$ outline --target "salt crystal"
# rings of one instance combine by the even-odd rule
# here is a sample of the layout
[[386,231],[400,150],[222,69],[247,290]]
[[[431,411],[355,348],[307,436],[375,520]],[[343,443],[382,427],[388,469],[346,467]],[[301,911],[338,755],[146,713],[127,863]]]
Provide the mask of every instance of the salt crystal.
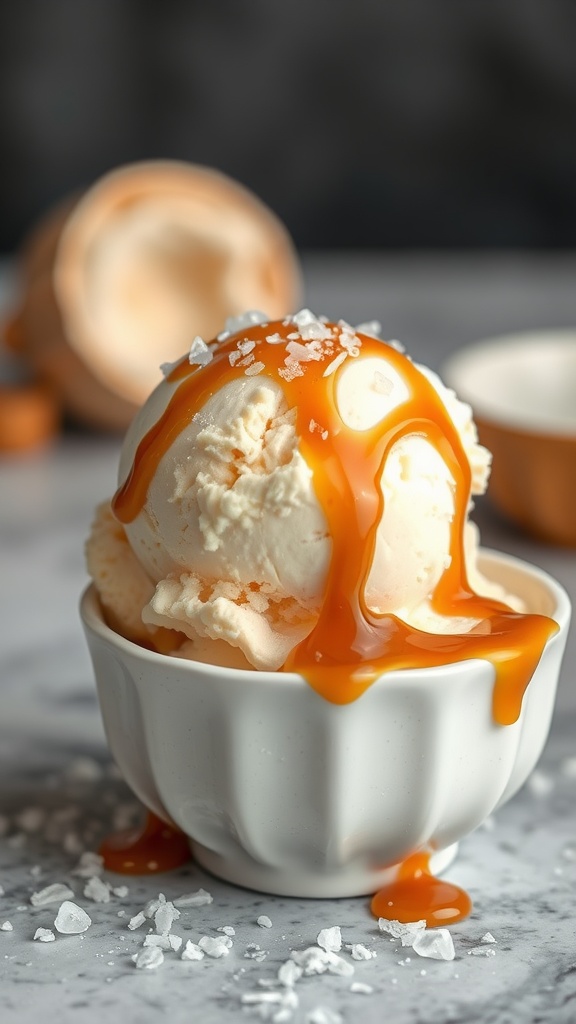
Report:
[[481,938],[481,943],[496,943],[497,940],[494,937],[490,932],[486,932]]
[[110,888],[102,879],[97,876],[92,876],[85,885],[83,892],[85,897],[97,903],[108,903],[110,900]]
[[102,856],[92,851],[85,851],[81,856],[77,866],[72,872],[72,874],[79,877],[90,878],[97,875],[101,875],[104,868],[104,860]]
[[213,360],[213,353],[202,337],[198,335],[193,339],[190,348],[188,358],[190,365],[206,366]]
[[318,322],[316,315],[308,308],[303,308],[290,318],[292,323],[293,323],[299,328]]
[[230,939],[226,936],[220,937],[202,936],[199,941],[198,945],[207,955],[213,958],[219,958],[228,955],[232,944]]
[[91,926],[92,922],[87,913],[81,908],[69,900],[65,900],[60,907],[54,922],[56,929],[63,934],[79,934],[85,931]]
[[166,902],[166,898],[163,893],[159,893],[157,897],[148,901],[144,908],[143,912],[148,919],[152,919],[160,906]]
[[313,946],[301,951],[292,951],[291,957],[302,969],[304,975],[320,974],[328,972],[339,976],[348,976],[354,974],[354,967],[331,950],[325,950],[317,946]]
[[41,927],[37,928],[33,937],[34,941],[48,942],[55,941],[55,936],[52,930]]
[[76,832],[67,832],[64,837],[62,843],[62,849],[67,853],[76,856],[81,854],[83,850],[83,844]]
[[113,886],[112,891],[114,895],[120,898],[125,898],[129,893],[129,888],[125,885],[114,887]]
[[198,907],[210,904],[213,902],[213,897],[209,892],[202,888],[198,890],[178,897],[173,902],[174,906],[179,907]]
[[176,935],[172,933],[168,936],[169,942],[170,947],[176,952],[180,950],[183,941],[182,937]]
[[279,333],[275,333],[266,336],[266,342],[271,345],[276,345],[283,344],[285,340]]
[[244,370],[244,374],[247,376],[253,376],[257,375],[262,372],[265,368],[265,364],[260,361],[253,363]]
[[376,957],[376,952],[369,949],[364,945],[360,943],[355,943],[348,947],[350,949],[352,958],[357,961],[364,960],[369,960]]
[[168,378],[172,372],[182,361],[182,356],[180,358],[172,362],[165,362],[161,363],[159,368],[164,378]]
[[229,353],[228,357],[230,365],[233,366],[242,358],[242,352],[236,350]]
[[381,931],[389,934],[396,939],[400,939],[402,946],[413,946],[417,937],[422,934],[426,926],[426,922],[423,920],[413,922],[403,923],[396,920],[390,920],[383,918],[378,918],[378,926]]
[[225,323],[225,331],[231,335],[252,326],[268,323],[270,318],[264,313],[258,310],[250,310],[239,315],[228,317]]
[[268,929],[272,927],[272,922],[270,918],[266,915],[260,915],[257,919],[257,924],[262,928]]
[[242,356],[246,356],[252,352],[256,346],[256,342],[252,339],[245,339],[238,342],[237,347]]
[[54,883],[38,891],[33,893],[30,898],[30,903],[34,906],[43,906],[55,902],[60,902],[74,896],[74,893],[69,886],[63,883]]
[[133,961],[137,969],[157,969],[164,961],[164,955],[162,950],[157,947],[146,947],[132,957]]
[[419,933],[414,942],[412,947],[419,956],[442,960],[452,960],[456,957],[451,933],[445,928],[438,929],[427,929]]
[[230,926],[222,926],[216,929],[221,932],[230,937],[235,935],[235,931],[234,927]]
[[146,920],[145,913],[141,912],[131,918],[128,924],[128,928],[131,930],[135,930],[141,926]]
[[16,816],[15,821],[17,827],[27,833],[34,833],[40,830],[46,819],[46,813],[44,809],[37,807],[30,807],[25,809]]
[[342,948],[342,941],[341,930],[339,926],[335,926],[320,931],[317,938],[317,944],[322,948],[328,951],[337,952]]
[[360,333],[379,339],[381,335],[381,323],[377,320],[364,322],[356,326],[355,332]]
[[306,1024],[343,1024],[343,1018],[338,1012],[328,1007],[318,1006],[309,1012],[305,1019]]
[[165,901],[157,910],[154,915],[154,920],[157,934],[167,934],[171,929],[173,922],[181,916],[179,911],[171,901]]
[[304,375],[304,371],[298,363],[288,360],[285,366],[278,369],[278,373],[287,383],[298,377]]
[[200,960],[204,958],[204,951],[200,948],[201,947],[190,940],[188,940],[181,955],[181,960]]
[[533,796],[537,798],[545,798],[551,793],[554,787],[554,780],[543,772],[537,769],[533,771],[527,782],[528,788]]
[[285,986],[292,987],[302,975],[302,968],[293,960],[288,960],[283,963],[278,970],[277,975],[278,981]]
[[357,994],[372,994],[374,990],[372,986],[368,984],[360,982],[353,982],[350,987],[350,991]]
[[145,936],[143,943],[143,946],[148,947],[155,947],[167,950],[172,948],[168,934],[164,935],[150,933]]
[[249,943],[244,954],[244,958],[262,961],[267,957],[268,953],[266,950],[262,950],[258,944],[254,943]]
[[476,956],[491,957],[496,956],[496,952],[494,949],[483,946],[478,946],[468,950],[468,955]]
[[10,921],[6,920],[0,926],[0,930],[7,932],[13,931],[13,926]]
[[390,347],[401,353],[401,354],[405,352],[405,348],[403,344],[399,340],[395,339],[391,339],[386,342]]
[[43,869],[40,865],[35,865],[30,868],[30,874],[33,878],[38,879],[41,877]]

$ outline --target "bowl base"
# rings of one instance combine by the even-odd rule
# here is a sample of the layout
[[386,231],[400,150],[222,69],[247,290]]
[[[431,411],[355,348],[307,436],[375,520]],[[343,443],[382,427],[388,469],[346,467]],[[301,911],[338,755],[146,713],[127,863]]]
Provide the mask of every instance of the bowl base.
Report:
[[[233,861],[222,857],[198,843],[191,841],[191,847],[194,858],[201,867],[223,880],[248,889],[279,896],[324,899],[352,897],[371,895],[396,879],[398,864],[371,871],[362,867],[340,868],[332,872],[327,870],[316,873],[269,867],[257,863],[248,854],[237,851]],[[444,849],[433,853],[430,859],[430,872],[436,875],[442,872],[453,862],[458,850],[458,842]]]

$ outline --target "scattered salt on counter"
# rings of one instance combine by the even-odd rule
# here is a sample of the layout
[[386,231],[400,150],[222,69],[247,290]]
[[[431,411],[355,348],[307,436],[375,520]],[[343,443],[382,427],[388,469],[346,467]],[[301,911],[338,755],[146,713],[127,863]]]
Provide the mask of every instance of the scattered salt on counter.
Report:
[[413,947],[416,938],[423,933],[426,927],[426,923],[423,919],[415,922],[402,923],[396,920],[390,920],[383,918],[378,918],[378,924],[379,930],[388,934],[395,939],[400,939],[402,946],[408,946]]
[[354,943],[347,946],[351,953],[352,958],[359,961],[364,960],[369,960],[375,958],[377,955],[375,951],[368,949],[363,943]]
[[173,922],[180,918],[180,912],[171,901],[164,901],[158,908],[154,914],[154,921],[157,934],[166,935],[171,929]]
[[495,938],[490,932],[486,932],[481,938],[481,943],[492,944],[498,942]]
[[326,951],[337,952],[342,948],[342,941],[341,930],[339,926],[335,926],[330,928],[322,929],[317,937],[317,945],[326,950]]
[[0,926],[0,930],[2,931],[9,932],[13,931],[13,926],[10,921],[6,920]]
[[164,955],[162,950],[157,947],[145,947],[138,953],[133,955],[132,959],[137,969],[157,969],[164,961]]
[[231,938],[225,936],[217,937],[203,936],[199,940],[198,945],[208,957],[219,958],[228,955],[232,944]]
[[33,937],[34,941],[46,942],[50,942],[55,940],[55,936],[52,930],[41,927],[37,928]]
[[374,990],[372,986],[368,984],[360,982],[353,982],[350,987],[350,991],[354,993],[361,994],[372,994]]
[[111,889],[99,876],[92,876],[86,884],[83,891],[85,897],[97,903],[109,903],[111,896]]
[[77,865],[73,870],[72,874],[77,877],[90,878],[94,876],[101,875],[104,869],[104,860],[102,856],[92,851],[84,851],[81,856]]
[[46,817],[46,813],[44,809],[36,807],[29,807],[20,812],[15,818],[15,822],[18,828],[27,833],[34,833],[39,831],[45,823]]
[[30,898],[30,902],[34,907],[47,905],[54,902],[59,902],[69,899],[75,895],[72,889],[64,883],[54,883],[38,891],[33,893]]
[[198,890],[175,898],[173,902],[175,906],[179,908],[188,907],[198,907],[210,904],[213,902],[213,897],[209,892],[202,888]]
[[182,960],[191,960],[197,961],[203,959],[205,955],[204,951],[201,947],[190,940],[188,940],[181,955]]
[[59,932],[63,934],[79,934],[85,931],[91,926],[92,922],[89,916],[84,910],[74,903],[66,899],[61,905],[55,918],[54,925]]
[[270,918],[266,915],[260,915],[257,919],[257,924],[262,928],[268,929],[272,927],[272,922]]
[[444,928],[437,929],[427,929],[420,932],[415,939],[412,948],[419,956],[448,961],[455,959],[455,951],[452,936],[448,929]]
[[143,912],[139,912],[139,913],[131,918],[128,924],[129,930],[135,930],[142,926],[141,925],[145,923],[146,917]]
[[230,937],[235,935],[235,928],[231,926],[222,926],[217,928],[217,931],[221,932]]
[[468,955],[476,956],[491,957],[496,956],[496,951],[488,946],[484,945],[474,947],[468,950]]

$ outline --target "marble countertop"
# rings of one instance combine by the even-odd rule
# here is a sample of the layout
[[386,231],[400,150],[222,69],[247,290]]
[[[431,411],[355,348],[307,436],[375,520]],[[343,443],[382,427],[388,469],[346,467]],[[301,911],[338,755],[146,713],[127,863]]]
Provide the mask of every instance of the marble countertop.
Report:
[[[105,833],[138,815],[137,806],[110,761],[100,721],[91,668],[77,613],[78,597],[86,581],[82,549],[95,503],[113,490],[119,439],[69,432],[50,451],[0,462],[0,680],[0,996],[2,1024],[43,1020],[91,1022],[108,1013],[112,1020],[232,1022],[264,1019],[319,1024],[393,1021],[397,1024],[569,1024],[576,1019],[576,655],[573,629],[568,645],[550,739],[536,773],[522,791],[485,826],[463,842],[448,877],[468,890],[475,901],[472,917],[451,929],[456,953],[452,961],[424,959],[380,933],[364,898],[321,901],[277,898],[239,889],[210,877],[192,863],[172,873],[148,878],[105,877],[114,886],[108,902],[98,902],[83,892],[89,880],[78,865],[82,852],[94,850]],[[318,254],[305,258],[309,305],[321,312],[353,321],[381,318],[388,336],[400,337],[414,356],[437,368],[451,351],[474,338],[507,330],[576,324],[576,256],[410,256],[394,258],[357,254],[330,256]],[[170,900],[201,888],[210,893],[212,902],[183,909],[173,932],[195,941],[226,926],[234,928],[229,955],[192,962],[169,950],[159,968],[137,970],[131,957],[140,950],[147,925],[131,931],[127,923],[160,891]],[[377,956],[355,961],[347,950],[343,954],[354,974],[316,974],[299,980],[294,989],[299,1005],[279,1001],[276,973],[292,952],[314,944],[320,929],[340,925],[345,944],[362,943]],[[576,600],[576,553],[539,545],[517,534],[481,501],[477,515],[484,543],[538,564],[558,578]],[[34,906],[30,896],[53,883],[65,883],[93,922],[86,932],[33,942],[36,928],[52,929],[60,901]],[[496,942],[480,943],[488,931]],[[272,926],[257,923],[264,914]]]

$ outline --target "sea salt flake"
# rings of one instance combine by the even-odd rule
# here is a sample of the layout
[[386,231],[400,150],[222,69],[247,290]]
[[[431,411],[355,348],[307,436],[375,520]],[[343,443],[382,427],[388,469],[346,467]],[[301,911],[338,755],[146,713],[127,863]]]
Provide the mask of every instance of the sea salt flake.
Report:
[[210,904],[213,902],[213,897],[209,892],[202,888],[198,890],[175,898],[173,902],[174,906],[179,907],[198,907]]
[[258,361],[247,367],[244,372],[246,376],[253,376],[257,375],[265,369],[265,365],[262,361]]
[[158,934],[150,933],[145,936],[143,943],[143,946],[148,947],[155,947],[167,950],[171,949],[170,937],[166,934]]
[[231,366],[235,366],[242,357],[242,353],[237,350],[233,350],[235,351],[230,352],[228,358]]
[[138,914],[132,917],[128,923],[128,928],[131,930],[135,930],[145,923],[146,917],[143,912],[139,912]]
[[99,876],[92,876],[85,885],[83,892],[85,897],[97,903],[106,903],[110,902],[111,895],[110,888]]
[[30,903],[34,906],[43,906],[55,902],[59,902],[66,900],[75,895],[71,888],[63,883],[54,883],[32,894],[30,898]]
[[343,1024],[343,1018],[338,1012],[328,1007],[318,1006],[309,1012],[305,1019],[306,1024]]
[[170,946],[173,951],[178,952],[182,946],[183,938],[179,936],[172,933],[168,937]]
[[496,943],[497,940],[495,938],[490,932],[486,932],[481,938],[481,943],[487,943],[489,944]]
[[233,926],[222,926],[216,929],[220,932],[230,937],[236,935],[235,930]]
[[173,922],[181,917],[180,912],[171,901],[165,901],[157,910],[154,915],[154,920],[157,934],[167,934],[171,929]]
[[357,994],[372,994],[374,990],[372,986],[368,984],[361,982],[353,982],[350,987],[350,991]]
[[161,949],[157,947],[145,947],[138,953],[133,955],[132,959],[137,969],[155,969],[162,965],[164,961],[164,955]]
[[321,974],[326,972],[341,976],[348,976],[354,974],[354,967],[331,950],[325,950],[318,946],[313,946],[301,951],[292,951],[291,957],[302,969],[304,975]]
[[40,927],[36,929],[33,937],[33,941],[50,942],[55,940],[55,936],[52,930]]
[[188,940],[185,945],[184,949],[181,954],[181,959],[184,960],[197,961],[204,958],[204,951],[196,944],[190,940]]
[[326,951],[337,952],[342,948],[342,941],[341,930],[339,926],[335,926],[330,928],[322,929],[317,936],[317,944]]
[[164,362],[160,364],[159,368],[162,374],[165,379],[169,377],[170,375],[183,360],[183,358],[181,357],[171,362]]
[[304,375],[304,371],[298,362],[288,362],[285,366],[278,369],[278,375],[288,382],[289,382],[298,377]]
[[438,929],[427,929],[419,933],[413,944],[413,949],[419,956],[448,961],[455,959],[455,953],[454,946],[451,934],[447,928],[440,928]]
[[85,851],[81,856],[78,864],[72,872],[73,875],[80,877],[89,878],[97,875],[101,875],[104,868],[104,861],[103,857],[93,851]]
[[119,898],[125,898],[129,893],[129,888],[125,885],[121,885],[123,886],[112,887],[112,893]]
[[380,340],[381,334],[381,323],[375,319],[374,320],[363,322],[359,324],[355,327],[355,332],[363,334]]
[[490,947],[484,946],[478,946],[472,948],[468,951],[468,955],[476,956],[491,957],[496,957],[496,951]]
[[203,950],[206,955],[213,958],[219,958],[228,955],[232,944],[230,939],[226,936],[218,937],[205,936],[201,937],[198,943],[199,947]]
[[238,342],[237,348],[240,352],[242,356],[247,356],[248,354],[252,353],[256,346],[256,342],[252,339],[245,339]]
[[349,948],[353,959],[358,961],[365,960],[369,960],[376,957],[376,952],[367,948],[364,944],[358,943],[354,943],[346,948]]
[[268,929],[272,927],[272,922],[269,916],[265,915],[260,915],[257,919],[257,924],[262,928]]
[[268,951],[264,950],[256,943],[249,943],[244,954],[244,958],[258,961],[262,961],[268,956]]
[[197,335],[192,341],[188,357],[189,363],[192,365],[204,366],[209,364],[213,358],[213,352],[201,336]]
[[277,331],[276,333],[267,335],[265,339],[268,344],[272,345],[276,345],[283,344],[285,340]]
[[160,906],[167,902],[164,893],[159,893],[158,896],[148,901],[145,906],[143,912],[147,919],[153,918]]
[[299,979],[302,975],[303,972],[301,967],[293,960],[288,960],[283,963],[278,970],[277,975],[278,981],[282,984],[288,987],[292,987]]
[[0,930],[7,932],[9,932],[13,931],[13,927],[12,923],[8,920],[5,920],[0,926]]
[[396,920],[390,920],[383,918],[378,918],[378,926],[380,931],[387,933],[396,939],[400,939],[401,943],[403,947],[413,947],[416,938],[424,932],[427,923],[423,920],[413,922],[403,923]]
[[249,310],[241,314],[232,316],[226,319],[225,324],[225,331],[231,334],[237,333],[242,330],[254,326],[268,323],[270,318],[264,312],[257,310]]
[[88,914],[80,907],[76,904],[66,899],[60,906],[54,922],[56,929],[63,934],[79,934],[85,931],[91,926],[92,922]]
[[405,348],[403,344],[399,340],[395,339],[389,339],[386,343],[392,348],[402,354],[405,352]]

